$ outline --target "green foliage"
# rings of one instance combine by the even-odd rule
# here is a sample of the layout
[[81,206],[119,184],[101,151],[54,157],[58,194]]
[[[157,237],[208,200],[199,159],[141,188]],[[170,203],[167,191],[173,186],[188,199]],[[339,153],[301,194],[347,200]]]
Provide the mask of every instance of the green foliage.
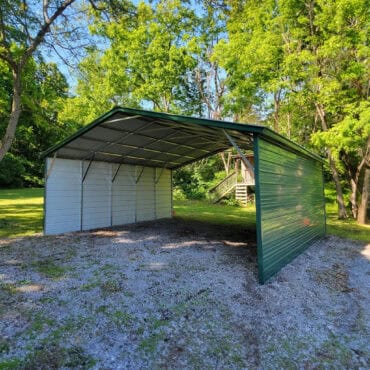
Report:
[[241,202],[233,197],[235,196],[231,196],[228,198],[226,198],[220,201],[220,203],[229,206],[233,206],[238,207],[242,206]]
[[[15,139],[10,152],[0,164],[4,170],[0,171],[0,187],[21,186],[39,186],[43,184],[44,168],[43,161],[40,160],[40,154],[49,147],[66,135],[70,134],[76,126],[61,122],[58,117],[58,113],[62,108],[65,100],[68,86],[65,78],[58,69],[56,64],[30,59],[24,70],[22,82],[24,89],[22,97],[22,110]],[[4,83],[0,83],[0,136],[4,134],[8,120],[8,114],[12,92],[9,69],[0,61],[0,75]]]
[[185,200],[187,199],[185,194],[183,190],[181,188],[177,187],[173,188],[173,199],[176,200]]
[[[366,169],[362,161],[369,163],[369,93],[368,82],[370,78],[370,48],[368,43],[369,29],[369,9],[367,0],[324,0],[304,2],[297,0],[285,0],[279,1],[265,0],[257,2],[231,2],[227,24],[228,38],[220,41],[213,57],[226,69],[227,77],[229,107],[231,112],[241,114],[251,106],[257,106],[265,123],[298,142],[314,149],[323,155],[327,155],[330,149],[332,160],[332,169],[336,166],[342,178],[349,184],[357,183]],[[361,195],[357,186],[356,194],[352,194],[352,200]]]
[[192,40],[196,29],[197,20],[194,11],[177,0],[158,1],[155,6],[143,2],[138,4],[134,13],[116,13],[112,19],[108,21],[99,17],[95,18],[91,29],[92,33],[104,39],[110,45],[101,52],[95,48],[90,49],[86,58],[80,63],[79,68],[81,75],[76,88],[76,96],[69,100],[65,106],[61,115],[63,121],[74,123],[85,124],[116,105],[135,107],[143,106],[162,111],[193,114],[194,110],[189,111],[195,92],[189,80],[189,75],[196,64],[196,60],[193,55],[196,46]]
[[26,173],[21,158],[17,157],[10,153],[7,153],[3,160],[0,163],[0,187],[21,187],[23,184],[23,179]]
[[[202,199],[206,198],[209,189],[214,185],[215,181],[218,182],[219,176],[216,179],[216,173],[220,174],[219,172],[223,165],[219,157],[216,155],[208,158],[182,168],[175,171],[173,175],[173,184],[176,190],[177,188],[176,199],[181,200],[182,196],[188,199]],[[221,174],[224,174],[222,171]]]
[[[363,101],[357,106],[354,104],[350,104],[344,108],[346,112],[344,118],[335,125],[331,127],[328,131],[315,133],[312,137],[313,143],[318,147],[331,147],[333,156],[339,161],[346,154],[347,159],[355,163],[361,161],[367,148],[370,135],[370,103],[367,101]],[[342,163],[342,170],[345,171],[345,163]]]
[[[178,189],[187,199],[201,199],[205,197],[205,190],[200,186],[198,178],[194,174],[189,165],[188,167],[184,167],[175,171],[173,177],[173,183],[174,187]],[[180,198],[182,197],[180,194]]]
[[[194,4],[177,0],[159,0],[161,1],[133,3],[122,1],[101,2],[104,12],[89,8],[91,41],[78,67],[78,79],[72,95],[68,95],[68,82],[54,63],[46,63],[40,54],[28,60],[22,72],[22,113],[11,152],[0,165],[0,186],[42,186],[44,167],[39,158],[40,153],[82,125],[88,123],[115,105],[123,105],[191,115],[234,119],[266,124],[275,128],[284,135],[324,155],[330,149],[341,176],[340,183],[347,192],[356,174],[360,170],[359,186],[366,166],[358,167],[366,158],[370,131],[369,80],[369,9],[367,0],[319,0],[315,1],[283,0],[278,2],[271,0],[255,2],[231,1],[224,4],[206,1]],[[201,199],[205,197],[209,188],[216,184],[223,167],[218,157],[212,157],[174,172],[175,198]],[[30,41],[24,31],[28,25],[33,33],[39,25],[37,13],[33,7],[22,8],[23,3],[5,1],[1,7],[6,22],[11,21],[11,26],[5,30],[14,60],[18,60]],[[0,60],[0,137],[5,132],[12,95],[12,73],[6,62]],[[27,22],[20,28],[15,20]],[[359,187],[353,198],[360,198]]]

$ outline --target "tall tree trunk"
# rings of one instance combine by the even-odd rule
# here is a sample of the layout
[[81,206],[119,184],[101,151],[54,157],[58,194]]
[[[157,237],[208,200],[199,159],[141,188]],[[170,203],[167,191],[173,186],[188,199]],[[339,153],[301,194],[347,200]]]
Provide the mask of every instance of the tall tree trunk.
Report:
[[[343,159],[342,159],[344,163],[348,169],[348,176],[350,180],[351,191],[350,200],[352,208],[352,214],[355,219],[359,218],[358,217],[359,203],[358,201],[359,199],[361,204],[362,194],[362,189],[360,184],[362,176],[365,176],[366,168],[366,164],[368,160],[368,155],[370,148],[370,136],[367,143],[367,149],[356,169],[351,168],[350,163],[350,159],[346,159],[346,155],[343,155]],[[360,197],[357,196],[360,195]]]
[[358,214],[357,195],[358,183],[354,180],[356,179],[351,178],[350,182],[351,188],[351,193],[350,198],[352,214],[353,218],[357,219]]
[[344,219],[348,218],[348,215],[345,206],[342,188],[341,186],[339,174],[335,164],[335,162],[332,157],[331,152],[332,151],[328,150],[328,155],[329,163],[336,189],[336,197],[338,208],[338,218],[340,219]]
[[290,110],[287,114],[287,130],[288,138],[291,139],[291,114]]
[[13,90],[13,96],[12,101],[11,112],[6,131],[4,136],[0,143],[0,162],[9,150],[13,141],[21,112],[21,74],[17,71],[13,71],[13,83],[14,81]]
[[361,201],[358,210],[357,220],[359,224],[366,224],[368,220],[368,219],[367,215],[369,206],[370,198],[370,168],[366,168],[364,172],[364,176],[362,188],[362,192]]
[[276,91],[278,92],[274,92],[274,112],[273,116],[274,122],[274,130],[275,132],[279,132],[279,116],[280,104],[280,100],[281,90]]
[[[327,153],[329,164],[332,174],[333,180],[335,184],[336,190],[336,194],[338,209],[338,219],[344,219],[348,218],[348,215],[345,206],[342,188],[340,181],[339,173],[338,171],[330,149],[328,149]],[[316,110],[321,122],[322,130],[327,132],[328,126],[326,120],[325,113],[324,109],[321,104],[315,103]]]

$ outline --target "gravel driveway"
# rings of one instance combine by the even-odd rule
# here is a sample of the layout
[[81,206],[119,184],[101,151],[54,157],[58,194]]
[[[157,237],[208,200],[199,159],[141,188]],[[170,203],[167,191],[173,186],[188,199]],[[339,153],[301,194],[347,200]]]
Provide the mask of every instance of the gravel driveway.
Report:
[[98,369],[183,368],[195,369],[214,368],[220,369],[239,368],[366,368],[370,367],[369,335],[370,279],[370,246],[334,237],[323,239],[312,246],[263,287],[257,283],[255,235],[251,232],[173,219],[140,224],[100,231],[68,234],[61,236],[40,236],[0,241],[0,368],[94,368]]

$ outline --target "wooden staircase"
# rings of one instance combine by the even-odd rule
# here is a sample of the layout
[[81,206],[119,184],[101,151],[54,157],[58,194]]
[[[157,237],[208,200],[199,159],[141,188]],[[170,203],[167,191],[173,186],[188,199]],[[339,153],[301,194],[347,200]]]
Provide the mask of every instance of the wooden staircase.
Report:
[[239,201],[244,205],[246,205],[248,202],[248,191],[247,187],[248,185],[240,183],[241,184],[236,184],[235,191],[235,199]]
[[223,198],[229,194],[233,191],[235,191],[235,198],[239,201],[245,206],[248,202],[248,186],[255,186],[253,179],[247,183],[237,183],[238,177],[236,172],[232,172],[224,179],[218,184],[216,186],[209,190],[210,199],[215,203],[219,202]]
[[233,191],[236,185],[237,181],[237,172],[233,172],[228,175],[228,176],[215,186],[209,190],[209,194],[211,199],[215,204],[227,195],[232,191]]

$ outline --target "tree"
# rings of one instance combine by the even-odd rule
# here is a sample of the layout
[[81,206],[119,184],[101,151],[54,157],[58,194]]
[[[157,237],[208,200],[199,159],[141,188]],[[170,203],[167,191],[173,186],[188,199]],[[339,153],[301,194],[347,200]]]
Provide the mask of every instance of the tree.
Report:
[[342,166],[341,170],[345,173],[349,181],[351,190],[350,200],[353,217],[358,219],[359,223],[365,223],[365,219],[368,193],[368,170],[370,167],[370,103],[366,101],[362,101],[358,106],[351,104],[344,109],[349,110],[342,120],[326,131],[316,133],[313,138],[317,145],[330,147],[332,156]]
[[78,67],[78,73],[79,77],[75,91],[75,95],[66,100],[64,105],[60,113],[60,120],[76,126],[80,126],[92,121],[113,107],[119,105],[134,107],[139,107],[139,102],[133,98],[130,92],[131,88],[128,80],[121,75],[119,63],[113,65],[113,61],[105,58],[99,51],[94,50],[89,52],[88,56],[82,60]]
[[[45,46],[56,53],[63,61],[67,61],[71,51],[83,49],[80,39],[79,26],[81,22],[80,11],[88,12],[84,1],[80,1],[80,9],[73,10],[73,5],[77,4],[77,0],[44,0],[40,3],[23,0],[1,0],[0,5],[0,60],[6,63],[11,72],[12,80],[12,97],[9,111],[7,128],[0,142],[0,162],[9,150],[15,135],[22,109],[22,101],[24,72],[30,59]],[[90,4],[91,8],[96,12],[112,8],[126,9],[125,1],[110,0],[96,5],[94,0],[86,0],[86,4]]]
[[[65,78],[54,63],[46,63],[41,59],[35,60],[31,58],[24,69],[23,76],[22,111],[19,118],[18,126],[12,146],[0,164],[2,175],[0,181],[0,186],[14,186],[29,185],[36,186],[42,184],[43,168],[39,161],[39,154],[64,136],[69,134],[75,127],[62,123],[58,118],[58,113],[63,106],[67,96],[68,85]],[[3,83],[0,87],[0,136],[6,131],[8,108],[12,93],[11,72],[4,62],[0,61],[0,79]]]
[[[310,2],[308,7],[312,41],[310,47],[314,68],[309,81],[307,81],[308,91],[307,97],[314,103],[317,115],[321,122],[323,132],[312,136],[313,140],[320,136],[326,148],[329,161],[339,195],[338,180],[341,173],[349,184],[351,191],[352,216],[358,218],[358,198],[362,199],[359,183],[363,177],[369,158],[369,150],[370,120],[368,98],[369,100],[369,66],[370,49],[368,44],[369,24],[368,20],[369,10],[366,1],[348,0]],[[347,216],[343,211],[340,217]]]
[[[229,75],[228,80],[229,89],[236,102],[235,109],[240,111],[244,102],[266,104],[272,97],[274,102],[273,117],[275,130],[282,121],[281,113],[286,112],[286,133],[301,143],[309,139],[311,145],[320,144],[315,148],[321,151],[325,148],[333,179],[336,186],[339,219],[347,217],[340,177],[344,177],[352,187],[352,204],[358,197],[358,184],[364,171],[363,156],[367,152],[355,137],[351,142],[352,151],[341,150],[341,155],[336,155],[337,151],[328,138],[355,120],[361,127],[360,131],[366,133],[366,120],[352,115],[351,109],[359,113],[363,106],[362,102],[368,100],[369,88],[369,54],[368,37],[369,25],[368,18],[369,12],[366,0],[304,0],[283,0],[278,2],[271,0],[265,0],[257,3],[237,1],[230,2],[231,6],[230,17],[228,21],[229,41],[220,44],[218,54]],[[315,132],[323,132],[319,140]],[[269,110],[265,110],[266,116],[270,116]],[[293,121],[291,117],[296,117],[297,121]],[[292,136],[292,125],[295,130]]]
[[[189,101],[192,92],[189,83],[189,73],[196,66],[196,61],[191,52],[195,47],[192,35],[194,31],[196,19],[194,12],[177,0],[158,1],[155,7],[142,3],[137,6],[136,16],[129,19],[124,15],[113,22],[105,23],[99,34],[109,39],[110,48],[105,50],[101,58],[101,64],[105,70],[111,73],[111,83],[119,96],[127,92],[132,100],[139,102],[144,105],[150,104],[153,109],[168,112],[179,112],[186,102],[192,105]],[[120,89],[120,84],[124,84],[124,89]]]
[[273,99],[273,129],[279,133],[279,115],[281,103],[286,85],[284,72],[282,67],[283,55],[283,41],[277,29],[280,25],[278,17],[274,15],[277,6],[275,1],[270,1],[249,2],[244,5],[240,2],[231,2],[232,6],[227,24],[229,38],[221,41],[216,48],[216,58],[227,71],[227,82],[230,92],[228,97],[233,112],[239,115],[255,106],[259,106],[259,111],[266,111],[268,100]]
[[62,2],[58,1],[53,2],[45,0],[42,7],[42,17],[38,15],[36,9],[26,1],[14,0],[5,0],[0,2],[0,59],[6,62],[12,73],[12,82],[13,88],[12,95],[11,110],[8,123],[5,134],[0,143],[0,162],[10,148],[13,141],[21,112],[21,99],[23,88],[22,81],[25,68],[31,57],[52,31],[52,27],[65,11],[69,7],[73,4],[75,0],[66,0]]

